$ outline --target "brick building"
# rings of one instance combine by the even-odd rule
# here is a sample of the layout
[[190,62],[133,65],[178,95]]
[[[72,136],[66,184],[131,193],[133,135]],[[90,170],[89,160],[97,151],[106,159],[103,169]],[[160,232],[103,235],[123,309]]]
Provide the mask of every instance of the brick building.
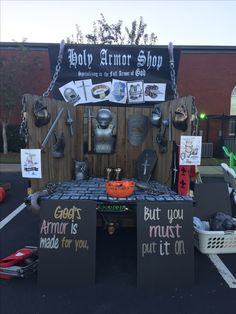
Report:
[[[180,95],[192,94],[196,99],[196,104],[199,112],[205,112],[208,118],[204,121],[200,121],[199,126],[200,131],[203,136],[203,142],[212,142],[215,146],[215,152],[217,155],[217,143],[221,146],[224,139],[230,140],[230,142],[234,141],[236,130],[236,112],[235,108],[236,96],[236,47],[182,47],[178,76],[178,89]],[[235,142],[231,148],[235,150],[236,146]]]
[[[236,112],[235,108],[236,90],[236,46],[174,46],[174,51],[180,51],[180,58],[177,75],[177,82],[178,94],[181,96],[191,95],[195,97],[198,112],[205,112],[209,118],[204,121],[200,121],[199,126],[200,134],[203,135],[203,142],[212,142],[215,146],[221,137],[234,139],[236,130]],[[39,70],[35,69],[35,79],[29,92],[40,96],[47,88],[51,80],[51,72],[48,51],[48,44],[37,44],[25,43],[25,46],[29,48],[32,59],[36,57],[40,60],[41,66]],[[8,57],[17,53],[17,43],[0,43],[0,57]],[[19,101],[19,106],[18,111],[12,119],[11,123],[19,123],[21,118],[20,114],[21,106]],[[26,89],[23,93],[29,93]]]

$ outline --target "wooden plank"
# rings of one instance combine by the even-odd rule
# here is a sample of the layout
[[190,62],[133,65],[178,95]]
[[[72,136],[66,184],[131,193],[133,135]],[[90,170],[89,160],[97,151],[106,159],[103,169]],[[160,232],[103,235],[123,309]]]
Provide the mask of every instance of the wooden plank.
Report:
[[[72,167],[72,161],[74,157],[74,144],[73,140],[70,136],[69,138],[68,127],[66,124],[66,111],[69,105],[65,102],[54,100],[56,99],[44,98],[43,100],[51,117],[49,124],[41,127],[36,127],[34,123],[33,111],[32,113],[34,103],[39,96],[25,95],[25,100],[27,104],[27,114],[29,134],[30,134],[29,141],[29,148],[41,148],[41,144],[50,128],[57,114],[62,107],[65,109],[62,116],[58,122],[55,129],[58,136],[63,132],[65,137],[66,144],[64,152],[64,158],[58,159],[53,158],[52,154],[54,141],[52,133],[45,148],[41,155],[42,159],[42,171],[43,179],[32,179],[31,184],[33,191],[36,191],[45,188],[46,184],[50,182],[56,182],[56,183],[71,179]],[[72,114],[76,111],[72,110]]]
[[[57,135],[64,133],[66,143],[64,153],[64,158],[56,160],[52,155],[53,145],[53,136],[51,136],[42,155],[42,168],[43,178],[30,180],[33,190],[39,190],[45,187],[48,182],[60,182],[73,179],[74,173],[74,160],[83,160],[87,159],[89,164],[90,175],[94,177],[105,177],[105,167],[115,168],[120,166],[123,170],[122,177],[127,178],[134,178],[136,175],[136,165],[137,159],[143,150],[148,149],[154,149],[157,153],[158,161],[152,178],[166,184],[170,185],[171,174],[172,146],[173,141],[179,144],[181,135],[191,135],[191,114],[193,97],[189,96],[166,102],[159,104],[162,114],[162,121],[170,117],[169,112],[171,111],[173,118],[175,110],[180,103],[187,105],[188,115],[188,129],[184,132],[172,126],[172,141],[168,142],[168,153],[160,154],[156,138],[160,128],[151,125],[149,118],[154,106],[148,107],[119,107],[106,105],[100,106],[79,106],[75,107],[65,102],[47,98],[43,99],[51,116],[51,120],[49,124],[39,128],[34,126],[34,120],[32,112],[33,105],[35,101],[39,96],[33,95],[24,95],[27,109],[29,136],[29,148],[39,148],[59,110],[63,107],[64,112],[56,127],[56,131]],[[116,119],[116,142],[114,154],[100,154],[90,153],[86,152],[88,132],[88,124],[87,113],[90,108],[94,115],[101,108],[107,108],[111,110]],[[132,145],[128,139],[128,117],[135,114],[141,114],[148,117],[148,132],[147,136],[142,144],[137,146]],[[67,111],[69,108],[73,121],[74,136],[70,135],[69,128],[66,123]],[[167,128],[165,137],[168,141],[169,137]],[[96,120],[92,118],[94,126],[96,124]]]
[[[112,106],[114,107],[109,107],[113,115],[114,122],[113,122],[115,126],[114,129],[114,135],[116,139],[115,147],[115,151],[114,153],[109,155],[108,162],[107,168],[108,167],[109,167],[113,169],[118,167],[117,162],[117,156],[116,149],[118,141],[118,139],[120,136],[119,130],[117,122],[118,122],[118,110],[117,106]],[[119,148],[119,145],[118,146]]]
[[126,108],[122,107],[118,107],[117,110],[117,129],[116,146],[116,150],[115,157],[116,161],[115,166],[121,168],[122,170],[121,176],[126,179],[127,175],[125,166],[126,164],[126,139],[127,141],[126,134]]

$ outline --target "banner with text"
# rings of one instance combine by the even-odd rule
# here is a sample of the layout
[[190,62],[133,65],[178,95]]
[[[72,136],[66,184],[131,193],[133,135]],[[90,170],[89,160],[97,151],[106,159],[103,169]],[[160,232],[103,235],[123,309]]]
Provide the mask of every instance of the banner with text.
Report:
[[[105,102],[109,105],[120,106],[134,106],[141,105],[150,106],[154,103],[157,103],[173,99],[174,95],[171,79],[168,47],[148,46],[81,45],[65,44],[61,68],[55,85],[53,91],[54,98],[66,101],[74,105],[100,105]],[[48,45],[52,76],[56,68],[59,49],[59,45],[55,44]],[[175,72],[177,75],[180,51],[174,48]]]

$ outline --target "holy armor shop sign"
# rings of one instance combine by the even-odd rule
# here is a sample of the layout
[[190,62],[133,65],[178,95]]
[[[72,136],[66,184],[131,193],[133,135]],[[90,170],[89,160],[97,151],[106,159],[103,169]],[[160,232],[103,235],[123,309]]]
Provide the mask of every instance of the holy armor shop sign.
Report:
[[[105,101],[109,101],[110,105],[121,106],[138,106],[139,102],[129,103],[126,99],[125,94],[128,90],[122,90],[123,99],[112,95],[112,90],[117,86],[117,82],[131,82],[139,80],[143,82],[143,94],[144,101],[139,105],[151,106],[156,103],[173,99],[174,95],[172,88],[170,72],[168,47],[160,46],[133,46],[111,45],[107,46],[101,45],[78,45],[66,44],[64,50],[62,63],[58,78],[53,90],[53,97],[60,100],[64,100],[63,96],[60,92],[59,88],[70,82],[89,80],[93,81],[90,87],[90,94],[92,94],[93,85],[107,83],[111,83],[110,94],[108,89]],[[53,76],[57,62],[59,48],[59,44],[49,44],[48,48],[49,52],[51,71]],[[178,73],[178,68],[180,52],[178,48],[174,48],[175,73]],[[83,93],[82,98],[87,99],[86,105],[90,102],[89,93],[89,87],[83,89]],[[150,83],[155,89],[155,93],[148,94]],[[93,104],[101,105],[97,101]],[[91,103],[93,102],[91,96]]]

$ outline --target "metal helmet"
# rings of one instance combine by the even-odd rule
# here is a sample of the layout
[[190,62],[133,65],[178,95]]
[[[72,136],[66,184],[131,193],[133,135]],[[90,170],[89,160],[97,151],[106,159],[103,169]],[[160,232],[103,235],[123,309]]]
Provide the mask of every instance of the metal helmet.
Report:
[[66,100],[71,103],[75,103],[76,101],[80,99],[80,96],[76,94],[75,90],[71,88],[66,88],[64,91],[64,95]]
[[38,99],[37,99],[35,103],[33,105],[33,113],[35,125],[37,127],[41,127],[49,123],[51,116],[42,100]]
[[159,107],[155,107],[151,114],[150,120],[152,124],[153,125],[157,127],[160,127],[161,123],[161,117],[162,115]]
[[96,116],[96,119],[101,127],[103,128],[107,128],[111,122],[112,120],[112,114],[110,110],[108,109],[99,109]]

